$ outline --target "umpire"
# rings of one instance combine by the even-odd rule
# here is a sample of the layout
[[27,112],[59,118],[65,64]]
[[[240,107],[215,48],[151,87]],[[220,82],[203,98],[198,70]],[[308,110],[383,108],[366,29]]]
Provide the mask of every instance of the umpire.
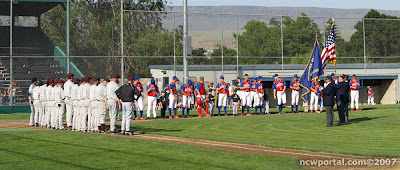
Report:
[[322,89],[323,97],[323,105],[324,105],[326,109],[327,123],[326,127],[333,127],[333,121],[334,123],[333,114],[333,107],[335,103],[334,99],[335,93],[335,89],[334,89],[332,77],[328,76],[327,78],[326,76],[326,84],[323,90]]
[[[122,104],[122,115],[121,130],[121,134],[124,135],[133,135],[133,134],[130,130],[130,126],[132,115],[133,105],[134,101],[138,99],[141,95],[141,93],[136,87],[132,85],[133,77],[129,75],[127,83],[116,90],[115,92],[119,100],[121,100]],[[134,97],[136,96],[137,98]]]

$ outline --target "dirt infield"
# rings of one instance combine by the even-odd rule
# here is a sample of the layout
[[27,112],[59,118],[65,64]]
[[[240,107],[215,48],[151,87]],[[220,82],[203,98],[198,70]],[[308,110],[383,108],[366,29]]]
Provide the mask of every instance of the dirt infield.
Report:
[[[206,140],[187,138],[147,134],[136,134],[132,136],[119,135],[105,134],[101,135],[115,136],[127,138],[133,138],[137,139],[157,141],[180,144],[227,150],[237,152],[252,154],[262,154],[296,158],[302,160],[310,160],[309,165],[305,165],[303,166],[308,169],[338,169],[336,168],[345,169],[400,169],[400,159],[396,159],[396,163],[393,165],[374,165],[377,161],[379,164],[379,159],[388,159],[386,158],[368,157],[340,154],[320,152],[314,152],[299,150],[280,148],[273,148],[269,147],[235,143],[221,142]],[[28,126],[28,121],[25,120],[21,121],[0,121],[0,129],[21,128],[29,128],[33,129],[44,130],[43,128]],[[358,166],[342,165],[338,165],[341,161],[341,164],[348,164],[349,161],[353,162],[358,161]],[[318,162],[325,165],[317,166]],[[314,165],[310,165],[310,164],[314,163]],[[372,166],[368,165],[372,164]]]

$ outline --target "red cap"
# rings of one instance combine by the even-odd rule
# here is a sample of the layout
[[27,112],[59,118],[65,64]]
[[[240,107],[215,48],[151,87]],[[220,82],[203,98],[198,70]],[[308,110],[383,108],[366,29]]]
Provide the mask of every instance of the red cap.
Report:
[[98,81],[99,80],[98,77],[94,77],[93,80],[94,81]]
[[52,79],[49,79],[49,84],[54,84],[54,79],[50,78]]
[[111,77],[114,78],[120,78],[118,74],[115,74]]
[[109,82],[111,81],[107,78],[106,78],[102,81],[106,81]]
[[60,81],[59,79],[57,83],[61,83],[62,85],[63,81],[63,80],[60,79]]
[[86,77],[82,77],[80,81],[82,82],[86,81]]
[[79,83],[80,79],[79,81],[79,78],[74,78],[73,83]]
[[128,81],[131,81],[135,78],[133,76],[129,76],[128,79]]
[[74,76],[74,74],[72,73],[70,73],[66,76],[69,78],[75,77]]
[[91,77],[90,76],[86,76],[85,79],[85,81],[90,81],[91,79]]

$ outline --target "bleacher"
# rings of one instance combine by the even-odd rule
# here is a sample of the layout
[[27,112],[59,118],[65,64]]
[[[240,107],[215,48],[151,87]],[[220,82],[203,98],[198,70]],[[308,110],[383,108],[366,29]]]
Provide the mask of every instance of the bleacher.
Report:
[[[55,45],[39,27],[14,27],[13,32],[13,56],[17,56],[13,58],[13,77],[17,84],[16,104],[26,103],[28,100],[28,89],[30,84],[30,80],[33,76],[39,79],[60,78],[65,78],[64,68],[60,66],[59,62],[53,59]],[[0,83],[6,91],[10,85],[10,65],[9,50],[9,27],[0,27],[0,56],[5,56],[0,58]],[[30,56],[28,57],[17,57],[19,56]]]

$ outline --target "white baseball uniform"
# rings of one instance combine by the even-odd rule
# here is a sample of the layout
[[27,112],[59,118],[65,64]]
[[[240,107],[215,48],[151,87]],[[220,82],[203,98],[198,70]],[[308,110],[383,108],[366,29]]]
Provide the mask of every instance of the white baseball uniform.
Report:
[[107,95],[107,104],[109,109],[110,125],[110,130],[111,132],[115,131],[115,125],[117,120],[118,108],[118,99],[115,93],[115,92],[119,87],[119,85],[113,81],[112,81],[108,83],[106,87]]
[[64,115],[65,111],[65,107],[64,98],[65,100],[64,94],[64,90],[60,87],[54,87],[54,93],[53,91],[54,96],[55,108],[55,114],[56,118],[55,123],[56,124],[55,127],[57,129],[64,129],[63,122]]
[[[78,92],[79,85],[78,84],[74,84],[72,88],[71,89],[71,99],[73,102],[73,111],[72,124],[72,128],[73,130],[77,130],[77,128],[79,113],[80,109],[79,105]],[[79,93],[79,97],[80,99],[80,95]]]
[[71,91],[74,84],[73,83],[71,80],[67,80],[64,85],[64,92],[66,108],[66,119],[67,127],[71,127],[72,125],[73,107],[73,100],[71,100]]
[[46,125],[46,114],[45,116],[46,112],[47,101],[46,92],[47,86],[44,85],[40,87],[40,98],[42,105],[42,112],[39,116],[39,124],[41,127],[45,127]]
[[34,116],[34,123],[37,124],[39,123],[39,115],[42,114],[42,105],[40,99],[40,95],[41,91],[40,86],[37,86],[33,88],[32,92],[33,104],[35,113]]
[[227,103],[227,95],[226,93],[228,88],[229,88],[226,82],[220,82],[217,84],[217,88],[224,88],[219,90],[218,91],[218,106],[223,106],[225,107]]
[[90,98],[90,89],[91,85],[88,83],[85,84],[80,86],[79,89],[80,87],[82,91],[81,95],[81,99],[80,103],[81,109],[80,125],[81,131],[85,131],[88,130],[87,123],[86,121],[88,117],[89,113],[89,109],[91,101]]
[[34,108],[33,101],[31,101],[32,93],[33,95],[33,90],[36,86],[35,84],[31,84],[29,87],[28,94],[29,92],[29,101],[31,112],[30,116],[30,120],[29,125],[33,126],[34,124],[34,120],[35,112]]
[[358,87],[359,87],[358,83],[359,85],[359,81],[358,79],[354,80],[353,79],[349,81],[349,84],[351,92],[350,91],[351,97],[351,109],[354,109],[354,104],[357,110],[358,108],[359,110],[359,92]]
[[95,122],[96,126],[101,126],[101,124],[105,124],[106,115],[105,104],[105,96],[107,96],[106,86],[102,83],[100,83],[97,87],[95,92],[95,96],[96,102],[94,109],[96,118],[95,117]]
[[54,100],[53,94],[52,94],[54,87],[49,85],[46,89],[47,105],[45,116],[47,117],[45,119],[47,127],[48,128],[54,127],[53,123],[55,123],[51,120],[53,120],[54,103],[53,99]]

